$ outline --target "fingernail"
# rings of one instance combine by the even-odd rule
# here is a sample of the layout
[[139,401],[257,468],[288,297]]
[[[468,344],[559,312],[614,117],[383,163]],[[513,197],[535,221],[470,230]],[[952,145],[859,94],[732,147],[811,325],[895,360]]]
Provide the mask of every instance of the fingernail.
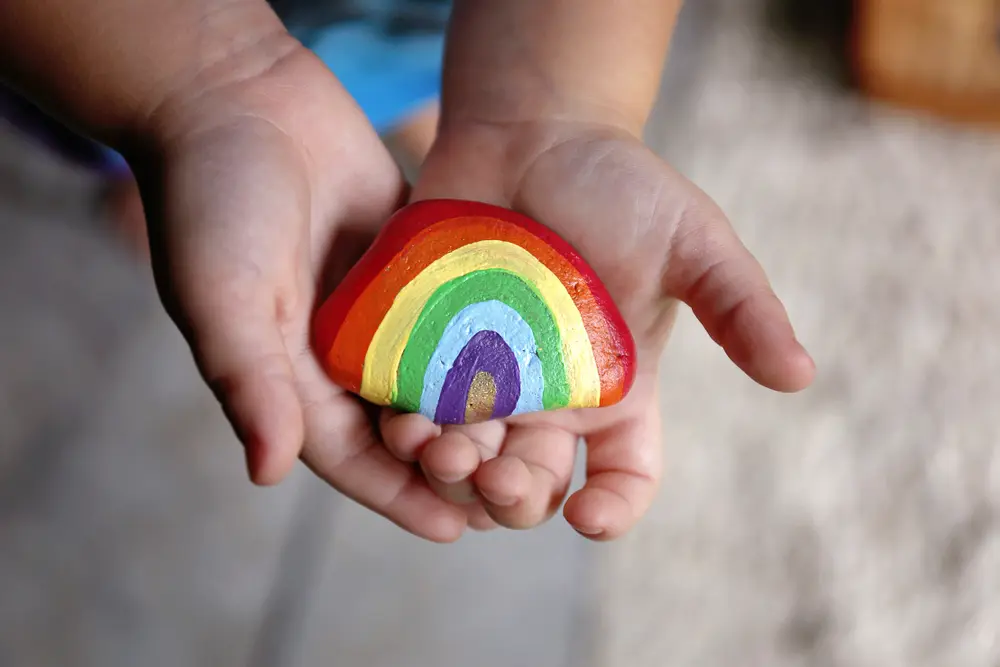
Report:
[[584,535],[589,537],[593,537],[601,535],[605,531],[600,528],[587,527],[583,527],[575,526],[575,530],[580,533]]
[[502,507],[507,507],[515,505],[520,499],[516,496],[511,496],[504,494],[496,493],[492,492],[488,493],[481,490],[480,491],[486,501],[494,505]]
[[455,484],[468,478],[471,473],[469,472],[458,472],[460,473],[438,474],[433,476],[441,482],[447,484]]
[[801,341],[796,338],[795,341],[796,344],[799,348],[801,353],[808,358],[813,365],[815,365],[815,362],[811,354],[807,348],[803,345]]
[[261,455],[261,449],[255,441],[248,441],[244,444],[244,448],[246,467],[248,476],[251,482],[255,484],[259,484],[258,477],[262,466]]

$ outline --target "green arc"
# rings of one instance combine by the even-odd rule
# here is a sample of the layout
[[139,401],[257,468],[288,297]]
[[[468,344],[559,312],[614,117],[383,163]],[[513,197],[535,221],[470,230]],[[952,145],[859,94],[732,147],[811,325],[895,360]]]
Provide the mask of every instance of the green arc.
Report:
[[404,410],[414,412],[419,410],[426,371],[435,350],[449,323],[465,308],[473,304],[493,300],[502,302],[519,313],[534,335],[544,381],[542,400],[545,410],[562,408],[569,404],[571,394],[562,354],[562,342],[557,324],[549,307],[535,289],[517,275],[504,269],[486,269],[474,271],[449,281],[437,289],[424,306],[412,330],[403,352],[393,393],[393,404]]

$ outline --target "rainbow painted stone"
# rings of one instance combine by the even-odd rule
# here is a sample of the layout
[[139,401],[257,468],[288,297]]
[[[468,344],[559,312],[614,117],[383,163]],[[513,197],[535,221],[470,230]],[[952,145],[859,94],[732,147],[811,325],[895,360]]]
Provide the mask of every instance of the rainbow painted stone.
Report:
[[410,205],[393,216],[369,250],[320,309],[315,320],[314,345],[333,381],[375,404],[392,406],[404,412],[418,412],[440,424],[470,423],[545,410],[605,406],[619,402],[628,393],[635,375],[635,344],[625,322],[600,280],[570,245],[539,223],[509,210],[485,204],[451,200],[430,200]]

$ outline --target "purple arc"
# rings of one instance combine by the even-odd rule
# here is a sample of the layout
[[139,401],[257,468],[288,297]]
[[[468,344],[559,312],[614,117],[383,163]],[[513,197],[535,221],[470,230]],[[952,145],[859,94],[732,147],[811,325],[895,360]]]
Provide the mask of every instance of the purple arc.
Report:
[[491,418],[503,418],[514,413],[520,394],[520,373],[516,357],[501,335],[494,331],[481,331],[471,338],[456,358],[452,367],[446,375],[436,411],[435,422],[439,424],[464,424],[469,393],[476,375],[482,372],[490,375],[496,390]]

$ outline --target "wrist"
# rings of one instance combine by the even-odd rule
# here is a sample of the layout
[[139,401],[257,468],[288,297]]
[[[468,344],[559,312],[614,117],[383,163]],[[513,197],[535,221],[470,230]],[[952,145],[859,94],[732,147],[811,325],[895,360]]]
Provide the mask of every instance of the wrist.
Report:
[[641,137],[652,106],[642,103],[631,103],[626,99],[607,100],[592,91],[563,88],[558,91],[549,86],[544,92],[531,85],[517,88],[503,88],[481,91],[474,95],[445,97],[441,119],[441,133],[463,134],[480,132],[506,136],[538,134],[542,132],[550,132],[555,128],[580,127],[607,128],[627,133],[635,137]]
[[291,36],[266,4],[261,2],[236,2],[237,9],[208,21],[192,52],[177,61],[145,91],[143,97],[135,102],[117,140],[126,144],[120,148],[127,151],[131,143],[165,145],[184,135],[193,133],[244,112],[260,83],[283,63],[301,58],[305,49]]
[[632,128],[613,114],[557,114],[550,117],[509,122],[465,119],[442,123],[434,146],[423,167],[414,194],[415,199],[459,197],[505,206],[513,205],[524,180],[545,155],[564,148],[591,146],[610,140],[639,141]]
[[[318,207],[328,211],[332,191],[329,174],[348,175],[356,166],[358,173],[385,168],[396,177],[391,158],[358,106],[325,65],[314,54],[282,29],[217,59],[174,88],[143,116],[121,150],[142,183],[157,184],[165,175],[159,170],[187,164],[189,160],[217,160],[215,147],[258,146],[263,142],[278,152],[307,179]],[[244,166],[251,168],[256,157]]]
[[444,67],[443,114],[460,122],[512,123],[533,122],[544,119],[618,127],[640,137],[659,90],[662,69],[680,0],[631,0],[625,3],[602,0],[505,0],[501,2],[455,1]]

